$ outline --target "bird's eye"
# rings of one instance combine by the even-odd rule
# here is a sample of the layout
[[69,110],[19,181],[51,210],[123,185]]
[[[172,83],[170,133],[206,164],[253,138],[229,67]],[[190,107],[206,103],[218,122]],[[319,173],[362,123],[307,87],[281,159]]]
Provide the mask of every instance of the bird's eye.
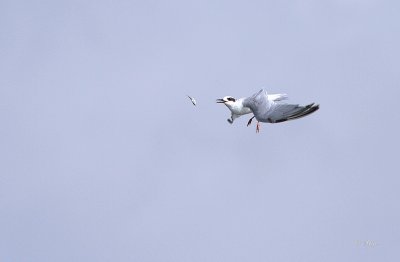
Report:
[[227,98],[228,101],[232,101],[235,102],[235,99],[231,97]]

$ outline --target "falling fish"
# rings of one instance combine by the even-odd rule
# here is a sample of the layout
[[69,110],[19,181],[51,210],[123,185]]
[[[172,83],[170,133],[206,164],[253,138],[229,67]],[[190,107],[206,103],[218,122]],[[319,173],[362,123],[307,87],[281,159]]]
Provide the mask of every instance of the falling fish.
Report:
[[188,97],[191,101],[194,106],[196,106],[196,100],[188,95],[187,94]]

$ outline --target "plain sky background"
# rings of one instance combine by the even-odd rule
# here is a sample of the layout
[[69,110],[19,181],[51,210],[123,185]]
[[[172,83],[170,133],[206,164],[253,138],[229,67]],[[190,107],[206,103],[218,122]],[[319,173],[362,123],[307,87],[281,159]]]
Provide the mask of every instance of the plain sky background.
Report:
[[[0,7],[0,261],[308,261],[400,261],[400,227],[399,116],[398,97],[400,93],[400,2],[371,0],[240,1],[34,1],[2,0]],[[226,107],[215,103],[215,99],[228,95],[236,97],[250,96],[263,86],[271,93],[287,93],[292,103],[320,102],[321,110],[303,119],[274,125],[264,123],[259,134],[255,134],[255,125],[246,128],[248,116],[237,119],[232,126],[225,120],[231,115]],[[193,95],[199,103],[193,107],[185,94]]]

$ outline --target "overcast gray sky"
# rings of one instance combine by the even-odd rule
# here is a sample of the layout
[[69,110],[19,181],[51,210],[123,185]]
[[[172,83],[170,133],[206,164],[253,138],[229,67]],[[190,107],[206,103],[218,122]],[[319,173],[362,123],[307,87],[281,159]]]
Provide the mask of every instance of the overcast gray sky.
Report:
[[[396,1],[360,0],[252,1],[0,1],[0,261],[339,261],[399,261],[400,229],[400,197],[398,97],[400,93],[400,3]],[[251,95],[262,87],[273,93],[287,93],[293,103],[321,103],[320,111],[303,119],[274,125],[264,123],[259,134],[255,134],[255,125],[246,128],[248,117],[242,117],[230,126],[226,120],[230,114],[226,107],[215,103],[215,99],[228,95],[239,97]],[[199,103],[193,107],[185,94],[193,95]]]

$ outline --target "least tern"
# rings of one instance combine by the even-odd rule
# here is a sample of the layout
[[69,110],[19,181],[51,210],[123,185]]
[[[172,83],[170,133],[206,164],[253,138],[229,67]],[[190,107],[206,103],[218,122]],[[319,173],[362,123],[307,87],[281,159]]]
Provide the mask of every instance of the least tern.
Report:
[[250,97],[244,99],[242,103],[244,107],[248,107],[254,115],[249,121],[249,124],[254,117],[258,120],[256,131],[258,133],[260,128],[259,124],[260,122],[271,123],[278,123],[291,120],[297,119],[308,115],[318,110],[320,105],[312,103],[305,106],[301,106],[297,104],[290,104],[276,103],[268,98],[267,92],[263,89],[262,89]]
[[[242,105],[245,98],[235,99],[234,97],[230,96],[225,96],[224,98],[215,100],[217,103],[221,103],[225,104],[231,112],[231,118],[226,120],[231,124],[232,124],[236,118],[246,114],[252,113],[251,109]],[[288,97],[287,94],[270,94],[269,96],[268,94],[268,99],[272,101],[281,101],[289,98]],[[248,121],[248,125],[250,125],[252,118]]]

